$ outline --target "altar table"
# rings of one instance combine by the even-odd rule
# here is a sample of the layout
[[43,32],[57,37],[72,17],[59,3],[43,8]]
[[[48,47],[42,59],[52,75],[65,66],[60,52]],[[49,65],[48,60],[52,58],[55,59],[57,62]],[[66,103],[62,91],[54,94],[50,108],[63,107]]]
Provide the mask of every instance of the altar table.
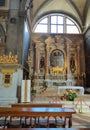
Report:
[[84,88],[81,86],[58,86],[58,95],[60,95],[60,90],[64,89],[67,90],[65,89],[70,89],[79,90],[79,93],[82,95],[84,95]]
[[53,107],[47,107],[49,108],[45,107],[41,108],[42,107],[34,107],[28,108],[22,107],[24,108],[0,108],[0,117],[23,117],[27,118],[28,117],[32,117],[30,118],[35,117],[35,118],[38,117],[49,117],[47,118],[52,117],[64,117],[66,119],[68,118],[69,119],[68,126],[68,127],[72,127],[72,114],[75,114],[76,113],[74,109],[70,108],[58,108],[60,107],[56,108],[57,107],[53,108],[55,107],[51,108]]

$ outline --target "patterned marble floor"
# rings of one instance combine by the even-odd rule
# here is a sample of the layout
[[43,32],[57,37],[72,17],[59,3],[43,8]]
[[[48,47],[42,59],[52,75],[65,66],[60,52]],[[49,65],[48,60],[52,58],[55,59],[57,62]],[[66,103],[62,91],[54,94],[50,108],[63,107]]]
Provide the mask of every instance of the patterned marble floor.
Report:
[[78,114],[74,114],[72,118],[72,127],[77,128],[90,128],[90,114],[84,113],[81,114],[77,113]]
[[[57,90],[53,88],[51,89],[49,91],[49,89],[44,92],[39,94],[35,97],[33,97],[32,102],[34,103],[39,103],[37,102],[42,103],[44,102],[45,103],[53,103],[51,102],[55,103],[53,102],[57,103],[55,102],[59,103],[62,101],[60,99],[57,95]],[[90,128],[90,111],[88,114],[87,112],[85,113],[81,112],[83,113],[79,113],[78,111],[78,113],[73,115],[72,120],[72,127],[77,128]],[[88,108],[88,112],[90,109],[90,104],[89,105],[87,101],[90,100],[90,94],[88,95],[86,95],[85,98],[83,105],[83,106],[87,106]],[[88,102],[90,103],[90,101]],[[77,102],[76,103],[77,105]]]

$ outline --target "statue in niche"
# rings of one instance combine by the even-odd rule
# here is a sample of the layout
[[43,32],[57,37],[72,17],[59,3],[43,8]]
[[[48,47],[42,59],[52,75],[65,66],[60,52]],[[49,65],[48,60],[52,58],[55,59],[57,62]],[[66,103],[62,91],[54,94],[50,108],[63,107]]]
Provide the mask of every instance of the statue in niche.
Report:
[[73,54],[70,59],[70,68],[72,73],[74,73],[76,69],[75,64],[75,60]]
[[40,70],[42,71],[44,69],[45,65],[45,60],[43,56],[42,56],[40,60]]

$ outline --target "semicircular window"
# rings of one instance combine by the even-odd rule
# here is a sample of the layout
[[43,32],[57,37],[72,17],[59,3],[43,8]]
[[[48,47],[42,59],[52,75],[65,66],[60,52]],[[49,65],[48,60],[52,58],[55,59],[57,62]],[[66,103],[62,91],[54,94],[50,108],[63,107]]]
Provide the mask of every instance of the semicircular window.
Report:
[[65,63],[64,58],[64,53],[60,50],[57,49],[53,51],[52,52],[50,56],[50,66],[53,67],[57,67],[57,66],[61,68],[64,68],[64,61]]
[[52,13],[54,14],[50,14],[46,15],[38,20],[35,25],[33,29],[33,32],[36,33],[64,33],[73,34],[77,34],[81,33],[81,31],[80,27],[76,21],[72,18],[67,15],[58,13]]

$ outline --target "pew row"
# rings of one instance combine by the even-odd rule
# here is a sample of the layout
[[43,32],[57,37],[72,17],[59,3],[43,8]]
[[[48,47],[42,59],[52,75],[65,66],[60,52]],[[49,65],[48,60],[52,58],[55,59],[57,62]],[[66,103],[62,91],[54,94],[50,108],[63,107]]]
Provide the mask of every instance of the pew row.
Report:
[[48,104],[50,103],[42,103],[44,104],[36,103],[14,103],[16,104],[11,104],[12,107],[62,107],[62,104],[53,103],[52,105],[52,103]]
[[[40,119],[42,117],[47,117],[48,126],[49,128],[49,119],[50,117],[54,117],[56,119],[58,117],[62,117],[64,123],[64,127],[65,125],[67,117],[69,121],[68,123],[68,127],[71,127],[72,125],[72,114],[76,114],[75,113],[74,109],[68,108],[61,108],[55,107],[51,108],[53,107],[47,107],[49,108],[45,107],[41,108],[42,107],[34,107],[28,108],[24,107],[20,108],[14,108],[10,107],[12,108],[0,108],[0,117],[4,117],[5,118],[4,125],[4,129],[6,125],[7,127],[7,123],[9,127],[11,122],[12,122],[12,118],[16,118],[16,121],[18,117],[20,120],[20,126],[18,127],[22,127],[22,119],[24,119],[24,123],[26,123],[26,119],[25,121],[26,118],[30,120],[29,125],[31,128],[33,124],[32,119]],[[9,119],[8,123],[7,120],[7,119]],[[36,120],[33,122],[36,123]],[[39,125],[39,122],[38,123]]]

